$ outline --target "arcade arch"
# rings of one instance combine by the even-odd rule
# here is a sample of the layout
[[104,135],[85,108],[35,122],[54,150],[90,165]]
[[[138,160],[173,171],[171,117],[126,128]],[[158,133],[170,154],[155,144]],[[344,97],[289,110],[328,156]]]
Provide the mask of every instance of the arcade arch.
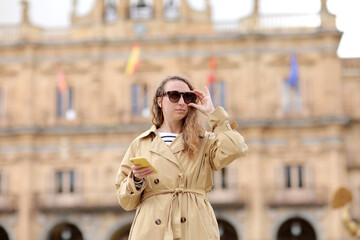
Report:
[[47,240],[84,240],[83,235],[77,226],[67,222],[63,222],[56,225],[50,230]]
[[3,240],[9,240],[9,237],[7,232],[0,224],[0,239]]
[[279,228],[276,238],[278,240],[317,240],[316,234],[314,229],[312,225],[307,221],[301,218],[297,217],[286,220]]

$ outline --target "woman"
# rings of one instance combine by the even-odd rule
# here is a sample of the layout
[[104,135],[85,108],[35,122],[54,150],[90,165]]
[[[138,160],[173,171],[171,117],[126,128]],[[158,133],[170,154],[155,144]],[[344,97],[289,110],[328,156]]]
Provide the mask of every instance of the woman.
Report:
[[[230,126],[227,113],[220,107],[214,109],[208,88],[203,91],[195,90],[185,78],[177,76],[170,76],[162,81],[156,92],[153,102],[153,126],[134,140],[123,158],[116,180],[117,197],[121,206],[126,210],[138,209],[130,231],[129,239],[142,240],[146,239],[157,240],[170,240],[177,239],[186,240],[219,239],[219,233],[216,219],[212,208],[206,198],[207,193],[212,190],[212,170],[218,170],[226,166],[234,160],[245,155],[247,151],[247,147],[242,136]],[[157,171],[156,175],[151,167],[142,168],[138,165],[132,165],[129,158],[145,157]],[[207,116],[212,132],[204,132],[198,120],[198,111]]]

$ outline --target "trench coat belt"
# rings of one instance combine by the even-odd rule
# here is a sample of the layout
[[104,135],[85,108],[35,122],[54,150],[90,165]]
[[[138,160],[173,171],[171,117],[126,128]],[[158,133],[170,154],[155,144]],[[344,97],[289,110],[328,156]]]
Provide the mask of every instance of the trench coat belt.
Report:
[[[172,198],[168,213],[168,217],[167,226],[165,233],[164,240],[172,240],[175,238],[181,238],[181,227],[180,223],[181,215],[181,198],[176,197],[180,194],[189,193],[205,199],[206,195],[205,190],[201,189],[194,189],[178,188],[174,188],[176,189],[168,190],[155,190],[150,192],[144,193],[142,200],[142,202],[146,200],[146,199],[156,195],[168,194],[172,194]],[[171,213],[174,207],[174,200],[175,200],[177,199],[177,208],[175,208],[175,212],[173,217]],[[173,218],[177,220],[174,224],[173,222]]]

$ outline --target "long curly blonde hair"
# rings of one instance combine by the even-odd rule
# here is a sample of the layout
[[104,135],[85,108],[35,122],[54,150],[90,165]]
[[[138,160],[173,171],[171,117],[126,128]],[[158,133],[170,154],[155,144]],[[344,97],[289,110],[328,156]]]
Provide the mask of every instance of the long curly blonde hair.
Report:
[[[191,157],[197,153],[199,144],[199,137],[204,131],[203,127],[199,122],[199,118],[197,109],[190,107],[187,116],[183,120],[183,130],[182,132],[184,144],[184,151]],[[156,91],[155,95],[153,99],[152,111],[153,115],[152,122],[158,129],[161,126],[164,120],[162,110],[158,104],[157,98],[163,96],[164,88],[167,82],[172,81],[181,81],[188,85],[189,89],[194,91],[194,89],[190,82],[184,77],[175,75],[176,76],[169,76],[164,79],[160,84]]]

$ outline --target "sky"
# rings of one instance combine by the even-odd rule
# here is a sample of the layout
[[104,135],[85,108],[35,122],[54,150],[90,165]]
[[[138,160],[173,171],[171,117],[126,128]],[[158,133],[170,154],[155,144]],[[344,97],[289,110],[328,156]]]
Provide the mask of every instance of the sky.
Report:
[[[360,0],[327,0],[327,5],[329,12],[337,16],[336,21],[337,27],[343,34],[338,51],[338,55],[343,58],[360,57]],[[46,28],[64,28],[69,27],[72,8],[72,0],[28,0],[30,8],[29,16],[32,24]],[[321,0],[259,0],[259,10],[261,14],[304,13],[316,13],[320,10],[321,4]],[[227,22],[236,21],[250,14],[253,8],[254,0],[210,0],[213,9],[212,16],[213,20],[217,22]],[[7,25],[18,24],[21,20],[21,0],[0,0],[0,25]],[[76,10],[78,15],[84,15],[90,11],[94,4],[95,0],[77,0],[77,8]],[[202,9],[205,5],[205,0],[188,0],[190,6],[196,9]]]

